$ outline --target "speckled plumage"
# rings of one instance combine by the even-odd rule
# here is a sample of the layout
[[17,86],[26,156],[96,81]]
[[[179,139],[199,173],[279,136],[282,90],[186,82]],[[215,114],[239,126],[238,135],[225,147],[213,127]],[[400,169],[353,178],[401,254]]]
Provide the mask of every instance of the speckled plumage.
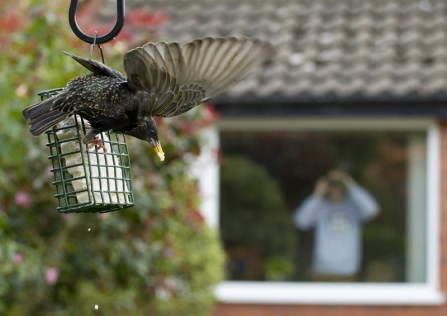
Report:
[[178,115],[223,92],[244,78],[265,61],[272,56],[273,50],[270,44],[258,39],[251,40],[245,37],[209,37],[182,44],[171,42],[148,43],[142,47],[137,47],[124,55],[124,65],[127,77],[119,72],[101,63],[66,53],[66,54],[91,71],[91,75],[75,78],[57,95],[27,108],[23,111],[24,118],[30,119],[30,132],[36,136],[74,113],[89,121],[91,128],[85,137],[83,142],[97,144],[96,135],[107,130],[115,130],[147,141],[156,148],[160,156],[161,148],[158,139],[158,131],[153,117],[157,116],[166,117]]
[[64,112],[75,113],[88,120],[93,128],[101,128],[103,125],[107,130],[114,129],[120,132],[126,132],[134,128],[131,121],[133,108],[129,106],[132,102],[132,94],[127,86],[127,82],[120,79],[99,75],[89,75],[76,78],[68,83],[65,89],[69,92],[64,102],[57,106],[53,105],[52,109]]

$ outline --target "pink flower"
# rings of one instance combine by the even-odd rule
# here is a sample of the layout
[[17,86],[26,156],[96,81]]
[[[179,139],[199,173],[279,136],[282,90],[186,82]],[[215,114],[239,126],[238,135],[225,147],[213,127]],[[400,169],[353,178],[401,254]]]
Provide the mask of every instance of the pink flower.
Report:
[[14,199],[15,203],[19,206],[26,207],[30,205],[31,204],[31,200],[30,196],[26,193],[22,191],[18,191],[15,195]]
[[58,278],[59,274],[59,269],[54,267],[50,267],[52,268],[48,268],[45,272],[45,280],[48,285],[52,286],[57,283]]
[[21,264],[23,262],[24,258],[24,254],[20,253],[16,253],[15,255],[14,253],[13,259],[13,263],[17,265]]

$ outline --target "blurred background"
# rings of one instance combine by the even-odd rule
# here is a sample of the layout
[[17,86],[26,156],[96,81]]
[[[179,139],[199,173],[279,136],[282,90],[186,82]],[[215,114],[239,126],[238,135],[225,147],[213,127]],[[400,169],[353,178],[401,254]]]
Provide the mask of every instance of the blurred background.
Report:
[[[72,78],[86,74],[86,70],[65,56],[63,50],[88,58],[90,46],[77,38],[71,31],[67,20],[69,2],[63,1],[1,1],[0,22],[0,81],[0,133],[3,145],[0,154],[0,315],[112,315],[117,314],[140,315],[208,315],[214,299],[211,287],[222,279],[224,258],[216,232],[209,229],[199,211],[200,201],[197,182],[190,177],[186,155],[193,156],[200,154],[200,131],[215,120],[213,112],[204,106],[171,122],[162,121],[158,123],[167,159],[161,164],[149,146],[130,140],[135,207],[117,212],[102,214],[58,214],[53,180],[45,135],[34,139],[20,113],[26,106],[38,102],[37,92],[44,89],[63,87]],[[104,46],[105,62],[122,72],[122,57],[127,50],[145,42],[159,39],[158,30],[167,18],[166,13],[141,13],[128,8],[125,28],[118,39]],[[83,23],[83,12],[100,12],[103,4],[99,1],[80,1],[78,19],[83,31],[90,34],[94,28],[101,34],[109,31],[110,24],[94,18],[94,23]],[[99,51],[95,49],[94,58],[100,60]],[[109,8],[113,13],[117,5],[112,4]],[[139,30],[146,35],[139,38]],[[101,5],[92,9],[90,5]]]
[[[441,188],[432,175],[443,170],[436,163],[438,145],[431,134],[439,133],[444,147],[447,70],[447,7],[444,1],[278,0],[217,1],[131,0],[126,1],[126,23],[119,37],[103,46],[106,63],[122,72],[122,57],[127,50],[150,41],[186,41],[205,36],[244,35],[268,40],[275,46],[276,54],[264,67],[217,99],[178,117],[157,121],[166,157],[165,162],[158,162],[149,146],[129,138],[135,204],[133,208],[106,214],[61,214],[57,213],[45,135],[33,138],[20,112],[27,106],[38,101],[37,91],[64,86],[68,80],[86,73],[84,69],[64,55],[64,50],[87,58],[90,46],[80,41],[68,28],[68,1],[0,0],[0,138],[0,315],[88,315],[92,314],[167,315],[211,315],[216,301],[213,288],[223,281],[313,283],[311,270],[315,231],[302,231],[293,226],[292,215],[302,201],[313,192],[316,180],[333,168],[342,167],[378,201],[379,215],[363,226],[361,267],[355,284],[431,284],[439,271],[428,271],[434,259],[426,245],[439,237],[428,218],[438,212],[427,189],[441,193]],[[108,32],[115,24],[116,4],[111,0],[79,0],[77,18],[81,29],[88,34]],[[237,309],[227,304],[219,304],[214,315],[254,315],[262,309],[268,315],[295,315],[300,309],[280,310],[259,305],[261,309]],[[191,166],[198,158],[200,171],[191,172]],[[440,252],[445,255],[447,246],[442,243]],[[95,48],[93,59],[101,60]]]

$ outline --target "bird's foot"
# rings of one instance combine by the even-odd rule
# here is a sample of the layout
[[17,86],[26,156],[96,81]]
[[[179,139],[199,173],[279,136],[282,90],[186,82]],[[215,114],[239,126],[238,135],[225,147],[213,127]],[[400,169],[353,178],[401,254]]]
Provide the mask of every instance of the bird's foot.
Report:
[[94,146],[98,146],[100,148],[98,149],[97,147],[97,152],[99,149],[103,149],[103,152],[104,154],[107,153],[107,149],[102,140],[97,136],[92,140],[87,142],[88,146],[88,149],[90,149]]

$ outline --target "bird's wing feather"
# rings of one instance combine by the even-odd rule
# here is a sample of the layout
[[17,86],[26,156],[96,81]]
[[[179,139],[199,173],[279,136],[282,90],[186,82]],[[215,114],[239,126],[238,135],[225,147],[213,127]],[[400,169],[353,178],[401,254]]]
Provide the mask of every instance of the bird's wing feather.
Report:
[[[129,87],[134,90],[143,90],[147,92],[149,96],[155,96],[155,98],[147,98],[155,101],[146,103],[150,109],[144,112],[152,116],[165,116],[175,114],[180,107],[184,106],[185,100],[192,102],[192,96],[196,97],[195,103],[199,104],[203,98],[203,94],[198,95],[197,90],[195,93],[185,89],[181,90],[175,78],[167,69],[173,69],[174,63],[169,59],[164,59],[154,44],[150,43],[144,47],[137,48],[128,52],[124,58],[124,67],[128,76]],[[166,47],[166,43],[156,43],[161,46]]]
[[[257,39],[250,39],[246,37],[239,37],[230,36],[226,37],[208,37],[183,44],[180,48],[184,59],[180,59],[176,68],[175,76],[180,86],[188,85],[192,83],[198,84],[205,92],[205,100],[215,97],[246,77],[255,69],[272,56],[274,52],[273,47],[267,42]],[[177,43],[169,43],[171,47]]]
[[215,97],[246,77],[257,67],[273,55],[273,49],[270,44],[258,39],[251,40],[245,37],[209,37],[182,44],[174,42],[167,43],[163,42],[149,43],[128,52],[124,57],[124,67],[128,76],[129,87],[136,90],[144,90],[151,94],[155,94],[157,102],[149,104],[151,116],[174,116],[183,113],[209,99]]
[[149,55],[143,48],[139,47],[128,52],[124,57],[124,67],[128,76],[128,83],[130,88],[136,90],[144,90],[150,93],[154,93],[159,96],[175,88],[176,84],[177,84],[175,78],[171,77],[169,73],[165,69],[160,67],[155,58]]
[[93,74],[102,75],[119,79],[126,80],[126,78],[124,75],[110,67],[102,63],[93,60],[80,57],[67,52],[63,53],[71,57],[76,61],[87,69],[90,70]]

